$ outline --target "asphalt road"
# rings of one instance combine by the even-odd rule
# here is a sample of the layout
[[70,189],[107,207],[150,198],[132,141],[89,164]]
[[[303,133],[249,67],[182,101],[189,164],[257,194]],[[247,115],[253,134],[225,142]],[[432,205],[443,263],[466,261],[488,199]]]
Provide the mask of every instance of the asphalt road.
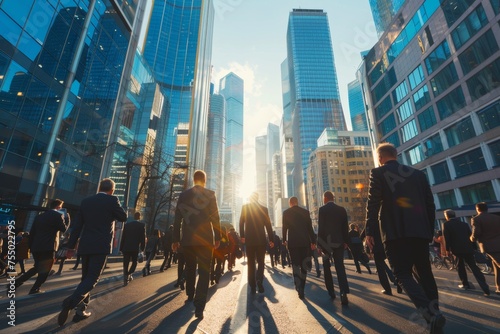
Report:
[[[16,291],[16,327],[8,326],[7,309],[10,302],[5,293],[5,284],[2,284],[0,303],[0,332],[5,333],[172,333],[359,333],[426,333],[425,324],[405,294],[397,294],[395,288],[393,296],[382,295],[376,274],[356,274],[351,260],[346,260],[347,273],[351,292],[348,306],[341,306],[339,298],[331,301],[325,289],[323,277],[317,278],[314,269],[307,282],[304,301],[299,299],[293,285],[291,268],[271,268],[266,256],[265,293],[252,295],[248,291],[246,275],[247,267],[243,259],[239,260],[234,271],[224,273],[219,283],[210,287],[209,298],[202,321],[194,318],[194,306],[186,300],[185,292],[173,286],[177,276],[177,265],[160,274],[158,270],[161,260],[152,261],[153,275],[142,277],[140,264],[134,279],[127,287],[123,287],[120,258],[111,258],[101,280],[94,290],[89,308],[93,316],[78,323],[71,322],[73,313],[64,327],[58,328],[57,319],[63,299],[70,295],[80,278],[81,270],[71,271],[72,262],[67,264],[62,276],[51,276],[42,288],[47,292],[37,295],[27,295],[34,279],[27,282]],[[459,281],[456,271],[434,269],[434,273],[439,287],[441,308],[448,321],[444,333],[500,333],[500,295],[484,297],[479,289],[465,291],[458,288]],[[494,292],[493,275],[486,275],[490,287]],[[470,273],[470,281],[476,282]]]

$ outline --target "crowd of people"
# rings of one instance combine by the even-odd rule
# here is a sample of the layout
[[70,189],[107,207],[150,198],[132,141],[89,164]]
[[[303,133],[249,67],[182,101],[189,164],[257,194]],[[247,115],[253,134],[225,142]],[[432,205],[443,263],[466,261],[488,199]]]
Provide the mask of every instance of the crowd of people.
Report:
[[[248,204],[242,207],[238,234],[232,226],[223,226],[220,220],[217,202],[214,192],[205,188],[207,176],[201,169],[193,173],[194,186],[180,194],[176,207],[174,223],[165,232],[155,229],[148,235],[140,213],[134,213],[134,219],[124,225],[120,249],[123,255],[123,282],[126,287],[131,281],[139,263],[144,262],[143,276],[151,275],[151,262],[161,249],[164,257],[159,273],[169,269],[174,262],[178,265],[176,286],[185,291],[188,302],[193,302],[196,318],[203,319],[209,285],[218,283],[226,268],[230,272],[235,266],[235,259],[246,255],[249,294],[264,293],[264,263],[266,251],[270,257],[272,266],[292,267],[295,288],[300,299],[304,299],[307,273],[311,271],[314,260],[317,278],[321,276],[319,257],[322,261],[325,286],[331,300],[336,298],[331,265],[335,267],[341,304],[347,305],[350,291],[344,263],[345,253],[349,251],[354,261],[357,273],[362,274],[360,263],[372,274],[365,244],[373,258],[383,294],[392,295],[391,282],[396,286],[398,293],[405,292],[427,322],[431,333],[441,333],[446,321],[439,308],[438,290],[429,261],[429,245],[438,247],[440,253],[456,256],[460,288],[471,289],[474,285],[468,280],[465,264],[469,266],[476,280],[486,296],[490,294],[489,288],[474,259],[474,244],[478,243],[481,251],[490,258],[495,275],[496,293],[500,295],[500,217],[488,213],[486,202],[476,204],[477,215],[472,218],[471,226],[457,218],[453,210],[445,210],[444,215],[446,220],[440,231],[435,231],[435,204],[425,173],[398,163],[396,147],[385,142],[376,149],[380,167],[371,170],[365,230],[354,224],[349,224],[347,210],[335,203],[335,193],[326,190],[323,195],[323,203],[318,212],[318,234],[313,230],[310,212],[300,206],[296,196],[289,199],[289,208],[283,212],[281,238],[272,228],[267,208],[259,203],[258,193],[253,193]],[[29,233],[23,232],[18,234],[16,260],[21,268],[21,275],[14,281],[17,288],[33,276],[38,275],[29,293],[34,294],[43,292],[40,288],[49,275],[56,257],[60,264],[57,274],[61,274],[65,260],[76,255],[82,264],[82,279],[72,294],[65,299],[58,317],[59,326],[63,326],[72,310],[76,310],[73,321],[78,322],[92,315],[87,310],[91,292],[97,283],[111,251],[115,221],[127,221],[127,214],[114,194],[115,184],[110,178],[100,181],[98,193],[83,200],[80,210],[69,231],[70,219],[68,213],[61,212],[64,202],[57,199],[52,202],[49,210],[36,217]],[[23,262],[31,253],[34,259],[34,267],[26,271]],[[62,245],[57,246],[60,233],[63,237]]]

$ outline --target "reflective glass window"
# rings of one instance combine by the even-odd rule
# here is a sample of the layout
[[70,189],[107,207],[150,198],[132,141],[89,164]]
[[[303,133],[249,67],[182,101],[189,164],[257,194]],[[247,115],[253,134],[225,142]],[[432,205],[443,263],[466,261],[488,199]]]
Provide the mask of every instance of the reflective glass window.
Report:
[[11,152],[15,153],[22,156],[26,156],[29,154],[33,138],[30,136],[26,134],[22,133],[18,131],[14,131],[8,150]]
[[475,133],[473,125],[470,117],[466,117],[453,125],[445,129],[444,131],[446,135],[449,147],[455,146],[471,138],[475,137]]
[[408,87],[406,81],[404,81],[394,89],[392,93],[393,95],[393,99],[395,102],[395,104],[399,103],[408,93]]
[[418,133],[417,126],[416,127],[416,122],[414,119],[410,121],[401,128],[401,131],[403,142],[405,142],[415,137]]
[[483,27],[488,23],[488,20],[482,5],[479,5],[470,15],[452,31],[451,36],[453,40],[456,50],[460,49],[463,44],[464,44],[472,37]]
[[400,141],[398,133],[398,131],[396,131],[384,139],[384,142],[388,142],[393,144],[395,147],[399,147],[400,145]]
[[453,190],[449,190],[443,192],[437,193],[437,195],[439,202],[439,209],[443,209],[454,208],[458,207],[458,206],[455,194]]
[[451,179],[451,178],[448,166],[446,161],[441,162],[435,165],[431,166],[432,173],[434,177],[434,184],[438,184],[452,180]]
[[3,1],[0,8],[4,11],[16,22],[22,27],[24,26],[29,15],[31,8],[33,4],[34,0],[23,0],[21,4],[17,1],[11,1]]
[[492,105],[482,110],[477,113],[482,127],[485,132],[500,126],[500,103],[498,102],[497,102]]
[[491,202],[496,201],[496,198],[491,181],[487,181],[480,183],[471,185],[459,188],[463,199],[464,205],[474,205],[479,202]]
[[485,60],[495,53],[499,48],[495,38],[491,30],[487,30],[487,31],[459,55],[460,64],[465,75],[478,66]]
[[390,115],[379,124],[379,129],[382,136],[384,136],[388,133],[394,129],[395,129],[396,125],[394,114],[391,113]]
[[500,166],[500,140],[496,140],[498,141],[488,144],[489,149],[494,162],[494,166]]
[[476,0],[455,0],[453,1],[441,1],[441,6],[447,22],[450,28],[454,23],[458,21],[463,14]]
[[500,12],[500,0],[490,0],[491,6],[492,6],[495,13],[497,16]]
[[431,85],[433,92],[435,98],[446,90],[452,85],[457,82],[458,78],[454,63],[451,62],[445,67],[430,80]]
[[500,57],[494,61],[481,70],[466,81],[469,92],[473,101],[487,94],[499,86],[500,78]]
[[483,154],[480,147],[475,149],[467,152],[452,158],[452,161],[454,165],[457,177],[460,177],[483,171],[487,169]]
[[435,50],[429,54],[429,55],[425,60],[426,67],[428,75],[429,75],[440,67],[451,55],[447,40],[444,40],[441,44],[437,46]]
[[422,132],[426,130],[436,124],[436,119],[433,107],[431,105],[430,107],[426,109],[417,116],[420,127],[420,129]]
[[406,157],[408,162],[410,165],[414,165],[424,160],[425,158],[422,147],[419,143],[417,146],[413,147],[406,151],[405,152]]
[[424,79],[424,75],[423,70],[421,65],[419,65],[416,69],[412,71],[408,77],[410,84],[410,86],[411,90],[415,89]]
[[443,151],[443,147],[440,135],[439,136],[439,133],[435,135],[430,137],[423,141],[422,146],[423,144],[423,147],[424,153],[427,158],[439,153]]
[[436,103],[440,118],[442,120],[453,114],[465,106],[465,100],[461,86],[459,86],[449,93]]
[[26,165],[27,159],[24,157],[11,153],[8,152],[5,156],[2,167],[2,173],[8,174],[13,176],[20,177],[20,176]]
[[375,113],[377,121],[379,120],[389,112],[392,108],[392,102],[389,94],[375,109]]
[[414,95],[413,93],[413,98],[415,105],[415,107],[416,111],[417,111],[423,107],[428,103],[430,102],[431,98],[428,89],[427,85],[423,85]]
[[[4,11],[0,10],[0,35],[4,38],[14,46],[16,45],[21,35],[22,30],[20,26],[9,17]],[[14,3],[16,2],[11,2]]]
[[397,112],[399,123],[401,123],[405,121],[407,119],[413,114],[413,106],[410,99],[407,99],[398,109],[397,107]]

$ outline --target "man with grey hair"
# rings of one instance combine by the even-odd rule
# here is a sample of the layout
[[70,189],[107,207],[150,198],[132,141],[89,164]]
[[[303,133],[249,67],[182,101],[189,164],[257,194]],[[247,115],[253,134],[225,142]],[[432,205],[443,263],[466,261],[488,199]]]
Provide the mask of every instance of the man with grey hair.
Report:
[[443,234],[445,241],[447,252],[452,253],[456,256],[458,261],[457,268],[459,277],[462,283],[458,288],[469,289],[473,289],[473,285],[468,280],[465,264],[466,263],[472,271],[485,296],[489,296],[490,294],[489,286],[486,282],[484,275],[475,263],[473,244],[470,240],[470,237],[472,233],[468,224],[463,222],[458,218],[453,210],[448,209],[444,211],[444,216],[446,221],[443,225]]

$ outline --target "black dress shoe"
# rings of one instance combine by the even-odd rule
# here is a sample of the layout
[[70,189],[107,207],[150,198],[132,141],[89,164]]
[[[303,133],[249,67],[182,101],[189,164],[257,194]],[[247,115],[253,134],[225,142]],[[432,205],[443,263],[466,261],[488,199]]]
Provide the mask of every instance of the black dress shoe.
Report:
[[202,320],[204,318],[203,313],[203,311],[196,311],[195,313],[195,317],[200,320]]
[[336,297],[335,292],[334,291],[330,291],[329,294],[330,297],[333,301]]
[[262,282],[258,281],[257,284],[258,288],[258,292],[260,293],[264,293],[265,290],[264,289]]
[[145,267],[142,271],[143,275],[143,277],[147,276],[147,275]]
[[381,293],[384,294],[392,296],[392,291],[390,290],[382,290]]
[[38,289],[33,289],[35,290],[30,290],[28,294],[30,295],[34,294],[38,294],[45,293],[45,291]]
[[340,296],[341,300],[341,304],[344,305],[348,305],[348,298],[346,293],[341,293]]
[[251,287],[250,290],[251,294],[255,294],[256,292],[256,288],[255,287]]
[[430,325],[430,333],[432,334],[436,334],[443,333],[443,327],[445,326],[446,320],[442,314],[437,314],[431,318]]
[[194,296],[193,295],[189,295],[187,299],[187,302],[192,302],[194,300]]
[[91,312],[87,312],[83,311],[82,314],[75,314],[72,320],[72,321],[76,323],[86,319],[90,317],[92,314]]
[[397,292],[398,294],[402,294],[403,292],[402,288],[398,283],[397,288]]
[[64,305],[58,316],[58,325],[62,327],[66,321],[71,310],[69,307],[65,306]]
[[318,279],[321,275],[321,271],[318,271],[316,276]]

